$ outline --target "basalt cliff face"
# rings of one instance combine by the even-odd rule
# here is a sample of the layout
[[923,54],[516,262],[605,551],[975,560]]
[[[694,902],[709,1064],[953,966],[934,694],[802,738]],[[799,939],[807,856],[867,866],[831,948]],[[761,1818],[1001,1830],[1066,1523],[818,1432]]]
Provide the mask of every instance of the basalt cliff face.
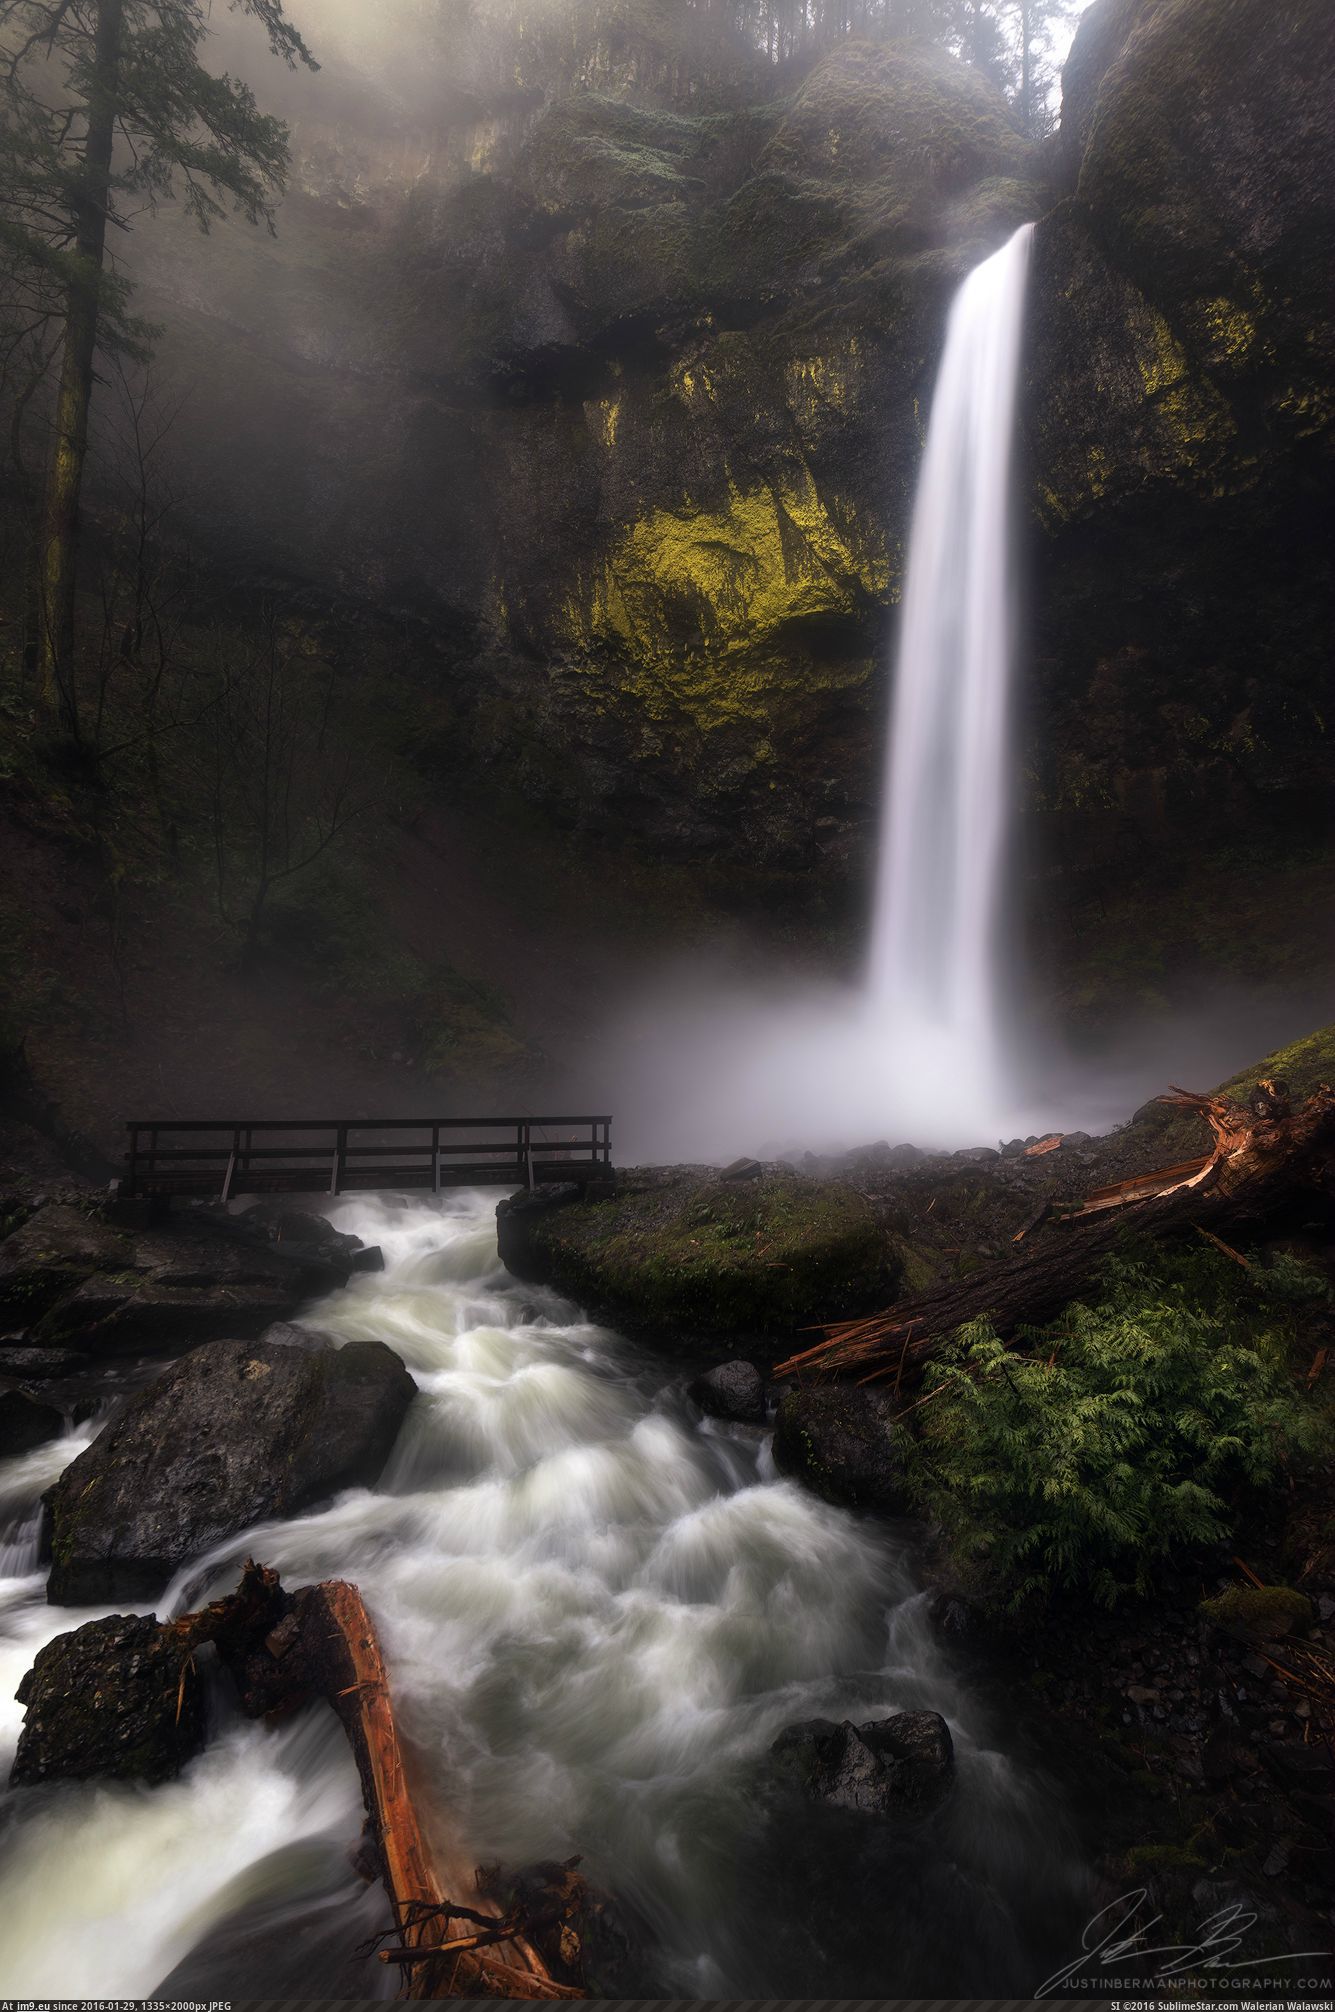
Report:
[[963,273],[1025,219],[1037,218],[1024,424],[1034,589],[1029,795],[1051,855],[1121,873],[1147,835],[1272,822],[1327,798],[1334,768],[1322,717],[1330,594],[1329,484],[1335,369],[1335,18],[1319,0],[1094,0],[1071,52],[1060,135],[1035,148],[976,72],[918,45],[849,43],[797,80],[746,75],[722,96],[610,74],[491,108],[474,103],[393,147],[348,117],[296,128],[297,171],[276,240],[228,227],[203,248],[167,216],[136,235],[146,306],[164,323],[163,370],[192,390],[171,439],[182,512],[217,558],[253,582],[281,577],[394,622],[448,715],[440,761],[498,773],[575,829],[685,860],[724,855],[738,870],[848,886],[869,856],[880,768],[887,654],[926,416],[949,296]]

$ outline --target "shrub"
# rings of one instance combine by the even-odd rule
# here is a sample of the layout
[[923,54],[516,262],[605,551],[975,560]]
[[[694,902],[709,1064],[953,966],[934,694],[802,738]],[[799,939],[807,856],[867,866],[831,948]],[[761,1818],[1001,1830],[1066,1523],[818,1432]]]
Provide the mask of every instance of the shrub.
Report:
[[1143,1592],[1157,1563],[1180,1548],[1210,1545],[1228,1535],[1231,1499],[1272,1479],[1286,1460],[1316,1445],[1322,1421],[1313,1404],[1297,1391],[1285,1363],[1298,1307],[1329,1294],[1326,1285],[1289,1256],[1245,1272],[1216,1252],[1129,1250],[1107,1266],[1097,1302],[1071,1305],[1050,1328],[1024,1330],[1009,1351],[985,1322],[972,1323],[929,1371],[919,1434],[904,1446],[911,1487],[990,1600],[1012,1607],[1060,1588],[1084,1588],[1108,1606],[1130,1587]]

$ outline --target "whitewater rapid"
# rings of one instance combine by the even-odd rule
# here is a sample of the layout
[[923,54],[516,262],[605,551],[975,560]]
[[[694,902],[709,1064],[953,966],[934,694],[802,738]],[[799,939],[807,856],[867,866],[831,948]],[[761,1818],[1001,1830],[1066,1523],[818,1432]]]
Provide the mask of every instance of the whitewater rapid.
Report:
[[[385,1250],[386,1272],[361,1276],[305,1316],[338,1340],[383,1339],[408,1363],[420,1390],[378,1489],[351,1491],[316,1513],[250,1530],[178,1578],[157,1609],[177,1613],[230,1588],[247,1553],[279,1568],[288,1586],[337,1574],[357,1581],[383,1635],[404,1733],[415,1758],[427,1820],[441,1848],[469,1864],[583,1856],[585,1870],[628,1906],[653,1950],[653,1982],[681,1996],[831,1995],[822,1980],[867,1995],[1025,1995],[1040,1978],[1047,1942],[1079,1900],[1080,1876],[1056,1794],[1003,1750],[984,1705],[950,1665],[930,1626],[905,1534],[823,1504],[773,1473],[766,1434],[702,1421],[685,1398],[682,1372],[590,1322],[553,1294],[516,1284],[497,1265],[492,1196],[462,1196],[436,1206],[364,1200],[339,1206],[334,1220]],[[241,1720],[219,1681],[211,1695],[211,1742],[177,1781],[157,1788],[73,1783],[0,1795],[0,1992],[32,1996],[353,1995],[390,1991],[385,1967],[354,1960],[354,1944],[384,1922],[383,1900],[349,1866],[362,1818],[356,1774],[335,1720],[321,1707],[274,1729]],[[957,1742],[959,1787],[941,1812],[906,1824],[893,1878],[866,1903],[863,1941],[837,1957],[792,1909],[788,1845],[770,1834],[758,1785],[764,1753],[783,1725],[815,1716],[864,1720],[919,1706],[944,1712]],[[40,1645],[91,1614],[47,1607],[37,1555],[36,1497],[91,1436],[88,1428],[0,1472],[0,1781],[6,1776],[22,1718],[12,1692]]]

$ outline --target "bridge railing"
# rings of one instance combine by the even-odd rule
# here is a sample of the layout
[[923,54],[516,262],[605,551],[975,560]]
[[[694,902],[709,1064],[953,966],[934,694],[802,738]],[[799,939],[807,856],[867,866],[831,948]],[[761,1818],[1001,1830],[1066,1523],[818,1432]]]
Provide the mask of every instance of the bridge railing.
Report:
[[128,1147],[120,1190],[123,1197],[215,1196],[219,1199],[289,1193],[333,1195],[380,1190],[427,1190],[480,1185],[535,1188],[543,1183],[605,1181],[611,1174],[610,1116],[288,1121],[132,1121],[127,1125]]

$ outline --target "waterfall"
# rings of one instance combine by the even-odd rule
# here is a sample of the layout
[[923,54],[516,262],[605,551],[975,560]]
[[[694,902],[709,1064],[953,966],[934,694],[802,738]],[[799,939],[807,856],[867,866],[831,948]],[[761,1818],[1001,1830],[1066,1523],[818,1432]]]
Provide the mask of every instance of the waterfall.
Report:
[[1017,1102],[1016,1061],[1010,1050],[1001,941],[1006,857],[1013,801],[1010,702],[1016,627],[1016,588],[1010,515],[1012,446],[1026,276],[1033,225],[1027,224],[964,280],[951,309],[913,513],[893,705],[869,980],[869,1001],[889,1078],[890,1106],[901,1129],[935,1138],[956,1129],[966,1139],[996,1134]]

